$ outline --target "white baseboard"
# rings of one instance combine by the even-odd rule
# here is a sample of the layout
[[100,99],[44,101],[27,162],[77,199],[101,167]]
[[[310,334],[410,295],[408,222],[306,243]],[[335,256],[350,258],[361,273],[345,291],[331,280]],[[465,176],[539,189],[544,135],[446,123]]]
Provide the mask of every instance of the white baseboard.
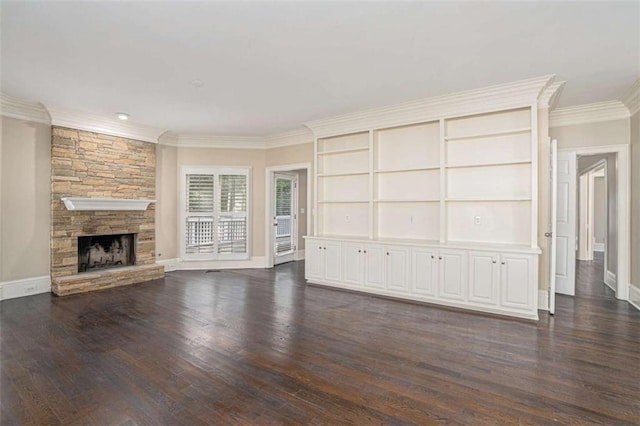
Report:
[[169,259],[157,260],[156,263],[164,266],[164,271],[167,272],[173,271],[177,270],[180,260],[179,258],[173,258]]
[[266,258],[263,256],[257,256],[246,260],[233,260],[211,261],[188,260],[178,259],[178,261],[174,270],[197,270],[220,269],[237,269],[260,268],[266,268]]
[[594,252],[604,252],[605,250],[605,244],[603,243],[594,243],[594,244],[593,248]]
[[547,290],[538,290],[538,309],[541,310],[549,311],[549,294]]
[[10,299],[50,292],[51,290],[51,281],[50,276],[39,276],[41,277],[36,277],[4,282],[0,282],[0,301]]
[[304,260],[305,258],[305,250],[303,249],[299,250],[298,249],[295,253],[294,251],[294,261]]
[[628,300],[630,304],[639,310],[640,310],[640,288],[632,284],[629,284],[629,300]]
[[605,273],[604,281],[606,285],[610,287],[614,292],[617,290],[617,285],[616,274],[612,273],[612,272],[607,270]]

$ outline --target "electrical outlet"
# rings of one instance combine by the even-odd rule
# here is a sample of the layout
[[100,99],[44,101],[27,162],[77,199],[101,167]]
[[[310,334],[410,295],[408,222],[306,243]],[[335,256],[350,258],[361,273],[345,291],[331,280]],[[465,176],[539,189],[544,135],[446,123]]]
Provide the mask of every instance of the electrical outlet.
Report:
[[348,215],[345,216],[345,221],[348,222],[350,222],[350,216]]
[[36,291],[36,285],[32,285],[25,287],[24,291],[26,293],[24,294],[29,294],[37,292]]
[[475,216],[474,219],[474,224],[476,225],[480,225],[481,223],[481,217],[479,216]]

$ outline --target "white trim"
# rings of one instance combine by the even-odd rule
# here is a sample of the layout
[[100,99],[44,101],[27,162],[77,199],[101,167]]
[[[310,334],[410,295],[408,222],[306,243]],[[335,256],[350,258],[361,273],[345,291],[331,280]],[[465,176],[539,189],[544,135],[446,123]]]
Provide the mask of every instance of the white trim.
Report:
[[538,309],[540,310],[549,311],[549,292],[546,290],[538,290]]
[[255,256],[245,260],[190,260],[178,259],[175,270],[197,270],[220,269],[240,269],[261,268],[265,268],[265,256]]
[[63,201],[66,208],[71,211],[143,211],[147,209],[149,204],[157,202],[156,200],[134,199],[102,198],[89,198],[67,197],[62,197],[60,201]]
[[316,138],[326,137],[421,122],[435,121],[443,117],[468,115],[492,111],[510,109],[529,106],[538,102],[539,95],[553,82],[554,75],[548,75],[540,77],[434,97],[389,106],[351,113],[305,123],[314,133]]
[[42,104],[34,102],[30,102],[1,93],[0,94],[0,111],[2,116],[34,122],[46,124],[51,124],[51,119],[48,112]]
[[605,244],[603,243],[594,243],[593,250],[595,252],[604,252],[605,250]]
[[314,143],[313,133],[306,127],[279,133],[266,136],[264,139],[264,149],[272,149],[282,147],[306,144]]
[[49,275],[45,276],[35,277],[3,282],[0,282],[0,301],[5,300],[51,292],[51,281]]
[[538,106],[539,108],[548,109],[553,109],[555,106],[559,98],[566,83],[566,81],[559,81],[551,84],[541,93]]
[[265,268],[271,268],[274,266],[273,245],[272,214],[273,208],[272,204],[273,198],[273,176],[275,172],[283,172],[297,170],[306,170],[307,174],[307,205],[305,205],[307,221],[307,235],[312,235],[311,228],[311,183],[316,181],[312,180],[311,167],[311,163],[297,163],[293,164],[289,164],[266,167],[265,170],[265,214],[264,218],[265,232]]
[[125,138],[153,143],[157,143],[160,135],[164,133],[167,129],[159,129],[154,127],[121,120],[112,117],[94,113],[75,110],[44,104],[51,117],[51,125],[70,128]]
[[630,164],[629,145],[620,144],[616,145],[589,147],[581,147],[562,149],[561,152],[572,152],[577,155],[612,154],[617,154],[617,189],[618,239],[617,256],[618,254],[617,273],[616,298],[620,300],[628,300],[628,287],[630,280]]
[[637,309],[640,310],[640,288],[630,283],[629,288],[629,303]]
[[629,109],[630,115],[633,115],[640,111],[640,77],[632,86],[629,90],[627,95],[621,100],[626,106]]
[[157,259],[156,264],[162,265],[164,266],[164,270],[165,272],[169,272],[177,270],[180,262],[180,258],[171,258],[169,259],[158,260]]
[[301,249],[294,252],[294,261],[298,261],[306,259],[305,258],[305,250],[303,249]]
[[608,101],[562,108],[551,111],[549,115],[549,127],[553,128],[558,127],[574,125],[586,123],[592,123],[630,118],[629,110],[621,101],[615,100],[613,101]]
[[604,279],[604,283],[608,286],[615,292],[616,292],[617,282],[616,278],[616,274],[606,269]]

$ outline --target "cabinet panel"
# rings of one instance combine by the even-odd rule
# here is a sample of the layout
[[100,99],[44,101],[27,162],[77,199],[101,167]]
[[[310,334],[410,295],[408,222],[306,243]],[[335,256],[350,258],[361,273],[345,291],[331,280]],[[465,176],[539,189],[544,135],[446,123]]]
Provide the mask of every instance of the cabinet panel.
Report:
[[323,251],[324,261],[324,279],[332,281],[339,281],[341,277],[341,243],[324,241]]
[[499,270],[498,266],[499,254],[488,252],[469,252],[469,301],[482,303],[496,305],[498,301],[498,296],[497,291],[499,283]]
[[383,248],[380,246],[370,246],[366,245],[363,249],[365,256],[365,286],[369,287],[382,289],[384,288],[383,273]]
[[364,276],[363,264],[364,262],[362,246],[359,244],[344,243],[343,248],[343,281],[350,285],[355,285],[359,286],[363,284]]
[[417,248],[412,251],[412,270],[413,274],[412,281],[412,289],[413,293],[423,295],[434,296],[436,292],[436,284],[438,281],[438,277],[436,265],[437,259],[435,250]]
[[457,250],[441,250],[438,257],[439,261],[440,292],[440,296],[448,299],[461,300],[465,300],[465,292],[467,271],[466,264],[466,252]]
[[386,270],[385,272],[387,289],[397,291],[405,292],[409,290],[409,280],[410,264],[409,249],[405,247],[398,247],[386,246],[385,251],[386,263],[385,261]]
[[521,308],[531,305],[531,287],[534,283],[531,283],[531,261],[529,256],[513,254],[503,254],[501,258],[501,278],[502,300],[502,305],[506,307]]
[[305,270],[307,279],[321,279],[323,278],[322,274],[323,270],[322,264],[323,254],[323,249],[322,242],[315,240],[307,240],[307,244],[305,254]]

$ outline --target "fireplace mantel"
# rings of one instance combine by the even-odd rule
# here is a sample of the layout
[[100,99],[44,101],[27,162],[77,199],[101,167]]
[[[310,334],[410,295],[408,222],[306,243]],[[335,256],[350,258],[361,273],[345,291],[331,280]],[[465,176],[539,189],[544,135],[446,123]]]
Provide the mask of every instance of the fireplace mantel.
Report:
[[74,211],[145,211],[150,203],[155,203],[157,200],[137,199],[100,198],[61,197],[61,199],[64,203],[67,210]]

